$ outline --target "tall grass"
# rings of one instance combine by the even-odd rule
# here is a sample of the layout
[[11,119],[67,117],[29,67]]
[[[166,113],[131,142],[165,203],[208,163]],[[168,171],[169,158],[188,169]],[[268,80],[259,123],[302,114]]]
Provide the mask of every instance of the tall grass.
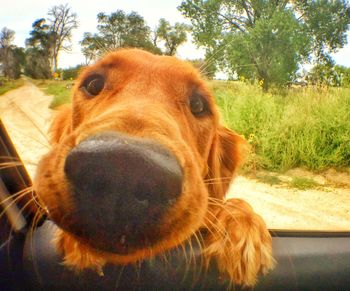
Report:
[[245,136],[252,146],[252,155],[250,164],[257,168],[282,171],[294,167],[303,166],[313,170],[321,170],[331,167],[337,168],[350,166],[350,89],[344,88],[318,88],[314,87],[289,89],[275,94],[262,93],[259,87],[240,82],[213,82],[212,85],[224,120],[227,125]]

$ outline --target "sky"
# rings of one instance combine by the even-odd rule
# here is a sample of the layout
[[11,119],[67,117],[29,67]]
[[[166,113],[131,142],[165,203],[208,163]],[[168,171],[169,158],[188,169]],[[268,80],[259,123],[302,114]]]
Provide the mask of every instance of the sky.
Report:
[[[6,1],[6,5],[1,5],[0,14],[0,29],[6,26],[8,28],[15,31],[15,38],[14,45],[25,47],[25,39],[29,37],[29,33],[32,28],[32,23],[37,19],[47,17],[47,12],[51,6],[68,3],[73,12],[77,13],[79,24],[79,28],[73,31],[72,43],[73,43],[72,51],[68,53],[62,52],[59,57],[59,67],[65,68],[79,64],[84,63],[85,59],[81,52],[79,42],[83,37],[84,32],[96,32],[97,21],[96,17],[99,12],[104,12],[108,14],[119,9],[123,10],[127,13],[134,11],[138,12],[145,20],[150,28],[154,28],[157,24],[160,18],[166,18],[172,25],[176,22],[181,22],[190,23],[188,19],[185,19],[177,9],[183,0],[129,0],[125,1],[119,0],[100,0],[96,1],[78,0],[30,0],[0,0],[1,2]],[[177,54],[179,58],[194,59],[199,58],[204,56],[204,49],[198,48],[189,41],[179,48]],[[333,57],[337,64],[350,67],[350,44],[339,50]],[[350,43],[350,33],[348,33],[348,40]]]

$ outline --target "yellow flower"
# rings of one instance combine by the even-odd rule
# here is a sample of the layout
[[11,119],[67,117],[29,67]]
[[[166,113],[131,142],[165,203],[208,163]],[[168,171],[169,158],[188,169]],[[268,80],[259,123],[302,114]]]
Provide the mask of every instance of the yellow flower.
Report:
[[259,85],[262,87],[264,83],[264,80],[263,79],[259,81]]
[[249,136],[248,141],[250,143],[252,143],[255,138],[255,136],[252,132]]

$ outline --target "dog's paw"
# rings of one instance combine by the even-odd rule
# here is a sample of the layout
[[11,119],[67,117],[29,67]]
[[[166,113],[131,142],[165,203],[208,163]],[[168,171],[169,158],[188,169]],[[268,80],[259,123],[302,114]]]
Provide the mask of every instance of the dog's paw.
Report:
[[85,269],[91,269],[97,272],[101,276],[103,276],[103,267],[106,263],[105,259],[101,256],[95,253],[89,248],[75,239],[74,237],[67,233],[59,229],[56,233],[54,241],[58,251],[63,257],[63,265],[72,270],[78,273]]
[[272,256],[272,242],[271,237],[262,218],[253,211],[249,204],[239,199],[231,199],[224,202],[220,205],[216,204],[215,209],[209,211],[207,222],[208,234],[204,255],[208,262],[214,258],[220,273],[224,276],[228,277],[232,283],[248,286],[253,286],[256,282],[259,273],[265,274],[274,267],[275,262]]

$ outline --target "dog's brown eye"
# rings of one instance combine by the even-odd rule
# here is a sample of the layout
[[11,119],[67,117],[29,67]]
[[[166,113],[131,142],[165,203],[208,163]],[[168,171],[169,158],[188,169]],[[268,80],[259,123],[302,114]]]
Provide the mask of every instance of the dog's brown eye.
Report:
[[190,102],[190,108],[192,113],[197,116],[204,114],[207,110],[207,106],[205,101],[201,96],[195,95],[191,97]]
[[97,95],[101,92],[104,87],[105,80],[103,76],[98,74],[94,74],[86,78],[81,87],[82,88],[86,91],[86,93],[92,96],[96,96]]

